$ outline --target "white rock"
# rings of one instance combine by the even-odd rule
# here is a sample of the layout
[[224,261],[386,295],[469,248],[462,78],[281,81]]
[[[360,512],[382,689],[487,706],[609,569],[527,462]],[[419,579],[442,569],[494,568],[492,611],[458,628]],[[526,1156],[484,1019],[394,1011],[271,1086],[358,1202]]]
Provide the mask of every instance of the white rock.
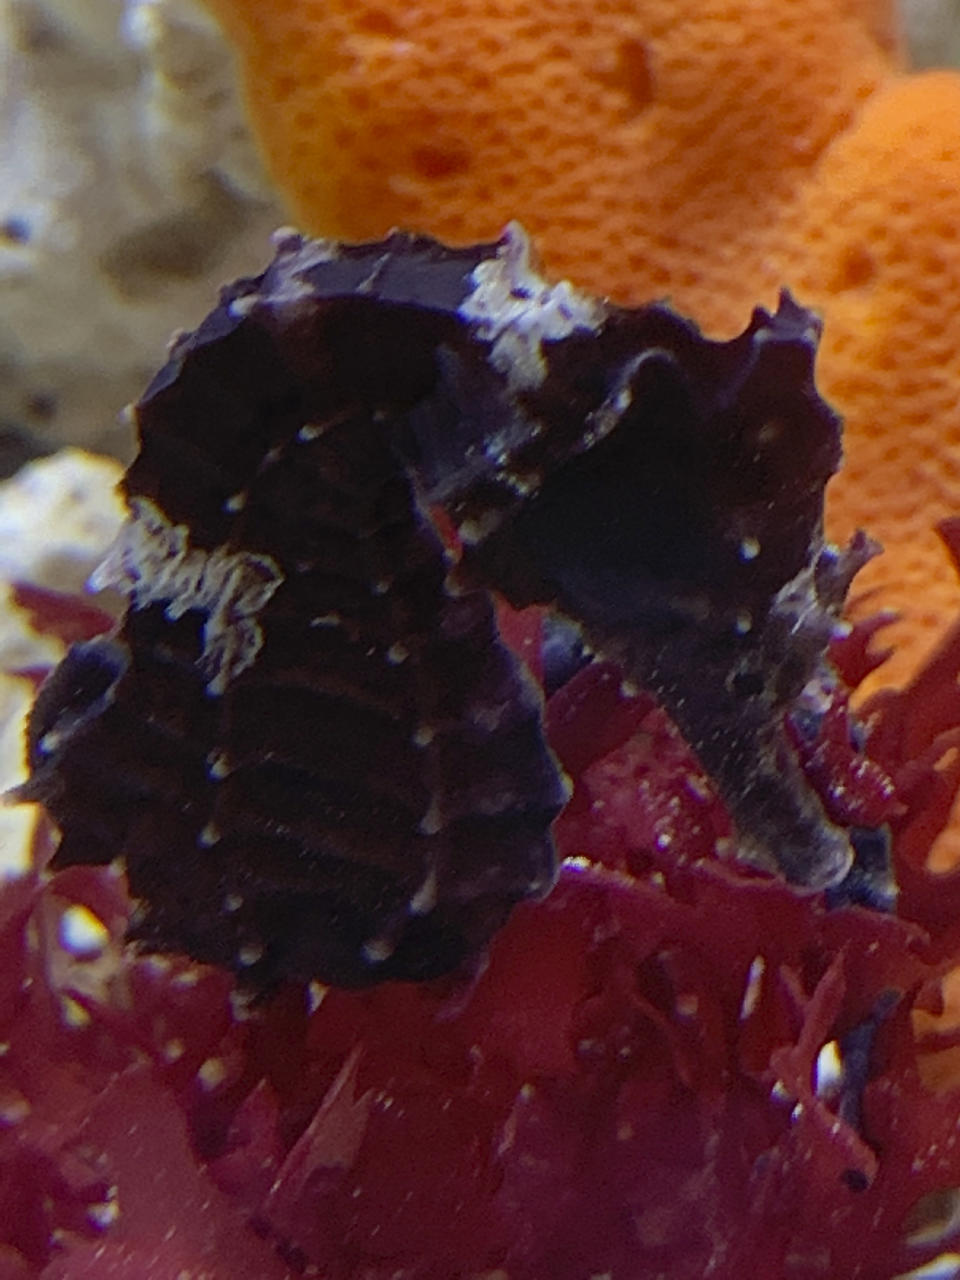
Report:
[[912,65],[918,68],[938,66],[960,66],[960,0],[901,0],[902,16]]
[[[115,491],[122,468],[112,459],[94,457],[72,449],[28,465],[13,478],[0,485],[0,794],[25,779],[26,770],[24,750],[26,718],[33,699],[33,682],[18,673],[53,666],[63,655],[64,645],[54,637],[38,634],[13,596],[12,583],[24,582],[62,592],[82,593],[86,579],[117,534],[125,510]],[[39,815],[35,805],[0,806],[0,879],[27,868]]]
[[76,449],[65,449],[54,455],[28,464],[10,479],[0,483],[0,579],[8,583],[23,582],[60,592],[82,594],[88,578],[111,546],[126,515],[126,507],[116,490],[123,470],[114,459],[92,455]]
[[[23,745],[26,719],[32,700],[32,690],[28,681],[0,674],[0,792],[24,780],[26,773]],[[0,880],[26,870],[30,864],[30,853],[40,816],[38,807],[33,805],[0,807]]]
[[191,0],[0,0],[0,423],[23,427],[51,443],[78,443],[130,456],[133,435],[116,417],[122,406],[139,395],[162,360],[167,338],[174,328],[192,327],[207,313],[222,281],[255,270],[270,257],[269,232],[287,218],[271,194],[245,130],[234,84],[232,60],[212,20]]

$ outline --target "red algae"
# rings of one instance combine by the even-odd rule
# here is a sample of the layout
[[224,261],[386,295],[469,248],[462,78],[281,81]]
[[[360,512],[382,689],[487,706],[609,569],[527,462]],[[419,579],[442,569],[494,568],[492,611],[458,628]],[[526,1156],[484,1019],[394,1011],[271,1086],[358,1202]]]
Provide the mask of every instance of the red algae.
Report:
[[[119,879],[105,869],[69,868],[45,883],[34,877],[6,883],[0,895],[2,1001],[0,1191],[4,1276],[160,1278],[196,1268],[211,1276],[294,1276],[309,1266],[336,1280],[465,1276],[500,1268],[515,1280],[608,1273],[626,1280],[650,1276],[893,1277],[935,1255],[939,1244],[910,1245],[904,1223],[926,1195],[960,1184],[960,1090],[925,1086],[922,1054],[944,1051],[929,1014],[955,942],[923,907],[945,891],[915,858],[907,869],[908,920],[857,907],[838,910],[723,857],[730,819],[677,732],[646,695],[630,696],[611,665],[590,664],[549,700],[547,730],[576,787],[557,831],[562,877],[546,902],[521,906],[490,946],[488,963],[467,988],[453,979],[352,991],[321,989],[308,1005],[294,986],[237,1022],[226,975],[174,959],[133,958],[120,944],[130,907]],[[108,927],[99,953],[71,953],[59,923],[78,904]],[[539,625],[518,617],[503,628],[524,643]],[[905,792],[900,826],[908,830],[914,793]],[[927,1020],[924,1041],[916,1042],[910,1014]]]

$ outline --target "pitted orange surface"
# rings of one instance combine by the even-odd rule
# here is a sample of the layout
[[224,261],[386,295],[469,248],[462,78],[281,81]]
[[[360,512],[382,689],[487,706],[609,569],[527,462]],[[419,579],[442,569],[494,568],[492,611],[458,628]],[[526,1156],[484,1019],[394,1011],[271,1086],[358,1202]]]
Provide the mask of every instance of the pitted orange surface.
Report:
[[836,7],[840,12],[854,18],[863,24],[880,45],[893,55],[898,57],[901,46],[901,35],[897,0],[838,0]]
[[864,526],[887,547],[857,580],[857,588],[877,593],[863,602],[861,613],[879,606],[901,608],[905,617],[882,634],[884,643],[894,647],[892,658],[872,677],[872,686],[902,683],[931,652],[947,625],[960,615],[960,581],[934,525],[960,512],[960,75],[941,72],[897,78],[876,94],[862,109],[856,127],[837,140],[804,189],[801,220],[785,258],[785,275],[800,297],[819,308],[827,319],[818,381],[823,394],[846,414],[845,466],[830,486],[828,501],[829,528],[838,538]]
[[846,467],[829,493],[829,532],[840,538],[861,524],[887,547],[858,583],[874,591],[863,610],[896,609],[903,617],[884,637],[896,651],[865,688],[902,683],[919,668],[960,608],[960,589],[933,525],[960,510],[960,151],[960,75],[902,75],[897,62],[893,5],[884,0],[429,0],[211,0],[241,52],[252,117],[274,172],[306,230],[363,239],[403,224],[458,242],[494,237],[508,218],[520,218],[532,232],[549,271],[629,302],[665,296],[716,337],[738,332],[755,303],[773,304],[783,283],[827,322],[819,375],[822,391],[846,417]]
[[782,279],[778,258],[782,221],[825,148],[891,68],[871,28],[880,26],[887,7],[864,0],[536,0],[210,0],[241,51],[252,117],[276,177],[306,230],[349,238],[379,237],[395,225],[421,229],[456,243],[495,237],[508,219],[519,217],[533,235],[547,267],[593,291],[635,301],[666,294],[712,331],[737,332],[755,301],[773,301]]

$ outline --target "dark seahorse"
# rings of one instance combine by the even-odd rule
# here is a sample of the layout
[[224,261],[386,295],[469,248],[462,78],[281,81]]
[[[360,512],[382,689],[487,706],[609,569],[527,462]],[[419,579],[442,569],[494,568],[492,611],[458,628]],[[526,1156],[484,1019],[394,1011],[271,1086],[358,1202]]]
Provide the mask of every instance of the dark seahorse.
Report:
[[712,775],[737,825],[740,855],[810,890],[838,884],[852,863],[849,833],[830,822],[801,770],[784,729],[784,712],[820,670],[849,581],[870,551],[862,538],[841,554],[823,541],[823,487],[840,462],[840,423],[813,386],[818,321],[785,295],[774,315],[758,309],[741,337],[714,343],[663,304],[622,310],[538,275],[523,230],[511,225],[499,242],[457,250],[406,233],[356,247],[279,234],[275,259],[261,276],[233,284],[198,330],[181,338],[135,410],[142,448],[123,481],[131,515],[96,581],[125,591],[130,604],[115,635],[74,647],[40,692],[29,725],[30,778],[16,796],[42,801],[63,832],[53,867],[123,859],[139,908],[131,932],[144,945],[232,967],[253,991],[296,977],[353,985],[442,974],[484,945],[519,900],[548,893],[557,872],[549,825],[565,802],[566,784],[545,742],[540,693],[497,633],[493,592],[517,608],[540,602],[577,627],[586,644],[660,699]]

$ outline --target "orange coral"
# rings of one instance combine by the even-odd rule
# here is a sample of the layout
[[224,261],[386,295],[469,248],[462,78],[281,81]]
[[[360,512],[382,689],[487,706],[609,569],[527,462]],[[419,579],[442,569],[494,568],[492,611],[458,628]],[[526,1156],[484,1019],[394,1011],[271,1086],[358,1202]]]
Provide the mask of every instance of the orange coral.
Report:
[[960,308],[949,305],[960,293],[960,76],[948,72],[909,76],[898,69],[892,4],[883,0],[571,0],[275,0],[210,0],[241,51],[253,118],[277,178],[309,230],[355,238],[379,235],[395,224],[417,227],[457,242],[493,236],[508,218],[520,217],[533,233],[550,270],[631,302],[665,295],[714,335],[731,335],[755,302],[771,303],[784,282],[826,317],[820,384],[847,419],[847,464],[829,496],[829,529],[839,539],[862,524],[887,547],[859,583],[872,593],[862,609],[898,609],[902,619],[886,633],[895,655],[865,683],[863,693],[911,678],[960,609],[960,586],[933,525],[960,510]]
[[724,5],[692,0],[432,0],[417,5],[386,0],[211,0],[242,52],[252,116],[277,180],[308,230],[351,238],[379,237],[394,225],[414,227],[456,243],[494,237],[510,217],[523,219],[551,271],[572,277],[589,290],[635,302],[666,293],[707,328],[733,335],[760,297],[772,302],[781,283],[780,226],[824,150],[892,67],[871,30],[887,10],[875,0],[742,0]]
[[803,191],[802,217],[787,257],[787,276],[800,295],[823,311],[827,319],[820,371],[821,391],[847,415],[846,466],[833,483],[828,510],[833,534],[846,537],[857,525],[870,529],[884,544],[887,551],[865,570],[857,585],[876,591],[863,608],[895,607],[905,616],[883,634],[894,653],[871,683],[900,683],[928,658],[948,623],[960,614],[960,581],[934,524],[960,512],[960,206],[960,75],[939,72],[898,78],[877,93],[862,110],[855,128],[836,141]]
[[838,0],[837,9],[861,22],[883,48],[895,56],[900,52],[900,25],[898,19],[898,5],[895,0]]

